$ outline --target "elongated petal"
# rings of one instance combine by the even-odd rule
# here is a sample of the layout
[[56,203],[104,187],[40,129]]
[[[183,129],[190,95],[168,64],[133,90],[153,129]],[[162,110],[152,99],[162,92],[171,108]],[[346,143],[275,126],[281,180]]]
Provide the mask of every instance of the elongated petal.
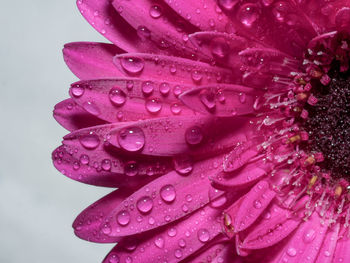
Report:
[[316,262],[329,263],[334,262],[333,257],[336,247],[339,236],[340,224],[338,223],[329,229],[325,238],[322,246],[319,252],[319,254],[316,260]]
[[[204,172],[208,175],[215,173],[220,167],[220,158],[216,158],[197,163],[193,166],[193,170],[191,174],[187,176],[181,175],[176,172],[171,172],[155,180],[141,188],[130,196],[121,204],[115,208],[106,221],[112,226],[111,236],[126,236],[135,234],[168,224],[175,220],[181,218],[198,209],[209,202],[209,196],[210,182],[206,177],[202,177]],[[116,216],[125,210],[130,214],[130,222],[126,225],[121,224],[114,220]]]
[[[118,79],[104,79],[81,81],[71,85],[70,94],[76,103],[83,107],[91,107],[91,103],[95,104],[95,108],[99,110],[98,118],[102,119],[108,122],[132,121],[170,116],[182,115],[187,116],[192,116],[196,115],[194,111],[184,106],[174,94],[177,85],[172,83],[155,81],[142,81],[138,79],[127,79],[122,78]],[[183,85],[181,88],[184,92],[192,87]]]
[[119,70],[114,67],[113,62],[113,56],[121,52],[118,48],[113,45],[109,44],[89,42],[76,42],[72,43],[66,44],[63,50],[64,59],[66,63],[72,72],[80,79],[106,78],[111,77],[117,77],[122,75]]
[[145,259],[149,262],[157,262],[159,258],[167,262],[178,262],[186,258],[207,244],[220,235],[220,226],[216,220],[221,215],[219,211],[207,206],[192,214],[185,220],[181,220],[173,223],[166,228],[160,228],[156,231],[149,232],[134,236],[133,239],[138,241],[136,248],[130,249],[125,248],[122,240],[116,247],[115,246],[103,262],[108,263],[114,259],[118,259],[123,262],[132,260],[133,263],[145,263]]
[[57,122],[65,128],[70,131],[72,131],[88,127],[105,124],[106,122],[95,117],[90,114],[78,105],[76,103],[73,99],[66,99],[55,106],[54,110],[53,115]]
[[333,258],[333,262],[350,262],[350,253],[349,248],[350,242],[350,238],[344,235],[345,236],[340,237],[337,241],[336,247]]

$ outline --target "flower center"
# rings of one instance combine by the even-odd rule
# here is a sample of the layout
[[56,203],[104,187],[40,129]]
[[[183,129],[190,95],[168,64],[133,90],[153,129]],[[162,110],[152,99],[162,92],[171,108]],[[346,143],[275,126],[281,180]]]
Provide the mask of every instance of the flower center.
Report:
[[304,108],[308,113],[308,117],[305,121],[303,126],[309,135],[308,145],[306,147],[309,152],[322,152],[324,160],[318,164],[324,170],[331,172],[332,178],[341,178],[350,179],[350,78],[349,71],[343,73],[339,71],[339,63],[332,63],[331,70],[326,74],[330,77],[330,81],[328,85],[324,85],[317,83],[312,84],[313,88],[312,93],[317,99],[316,105],[305,104]]

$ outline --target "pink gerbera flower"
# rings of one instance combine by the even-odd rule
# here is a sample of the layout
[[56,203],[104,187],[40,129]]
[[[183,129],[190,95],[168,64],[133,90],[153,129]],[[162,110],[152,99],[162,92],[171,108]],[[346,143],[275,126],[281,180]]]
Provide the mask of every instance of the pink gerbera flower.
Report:
[[63,50],[65,61],[81,81],[71,85],[70,98],[56,105],[54,115],[57,121],[71,132],[53,154],[54,165],[66,176],[84,183],[107,187],[118,188],[83,211],[73,224],[77,236],[89,241],[101,243],[118,243],[105,259],[105,263],[209,262],[350,262],[350,241],[349,237],[350,203],[349,187],[350,173],[350,0],[344,0],[171,0],[98,0],[77,0],[79,9],[88,22],[114,44],[80,42],[67,44]]

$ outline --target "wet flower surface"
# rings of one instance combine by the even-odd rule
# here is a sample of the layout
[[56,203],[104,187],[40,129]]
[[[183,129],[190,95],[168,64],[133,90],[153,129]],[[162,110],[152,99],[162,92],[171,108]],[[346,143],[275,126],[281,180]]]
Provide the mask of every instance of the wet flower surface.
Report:
[[57,121],[71,132],[64,137],[63,144],[53,152],[54,165],[65,175],[80,182],[100,186],[118,188],[89,207],[78,216],[73,225],[76,235],[86,240],[99,243],[118,243],[104,259],[106,263],[135,262],[349,262],[350,181],[350,88],[350,1],[340,0],[333,1],[313,0],[284,1],[264,0],[251,1],[235,0],[166,0],[162,1],[138,0],[78,0],[77,5],[83,16],[113,44],[82,42],[67,44],[63,51],[66,63],[80,80],[70,87],[70,98],[56,105],[54,115]]

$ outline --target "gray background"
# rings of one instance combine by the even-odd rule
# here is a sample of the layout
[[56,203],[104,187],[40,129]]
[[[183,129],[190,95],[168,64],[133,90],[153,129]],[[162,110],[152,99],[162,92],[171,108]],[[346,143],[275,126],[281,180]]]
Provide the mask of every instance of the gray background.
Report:
[[61,53],[64,43],[75,41],[106,41],[94,31],[79,13],[73,0],[34,0],[30,1],[7,1],[1,3],[0,30],[1,37],[0,60],[0,116],[1,120],[0,149],[0,263],[24,262],[35,263],[76,262],[93,263],[100,262],[112,246],[86,242],[74,236],[71,224],[80,211],[111,190],[81,184],[71,180],[58,173],[53,167],[51,161],[51,151],[60,144],[61,138],[67,132],[56,123],[52,117],[52,110],[55,104],[68,97],[69,84],[77,80],[65,65]]

